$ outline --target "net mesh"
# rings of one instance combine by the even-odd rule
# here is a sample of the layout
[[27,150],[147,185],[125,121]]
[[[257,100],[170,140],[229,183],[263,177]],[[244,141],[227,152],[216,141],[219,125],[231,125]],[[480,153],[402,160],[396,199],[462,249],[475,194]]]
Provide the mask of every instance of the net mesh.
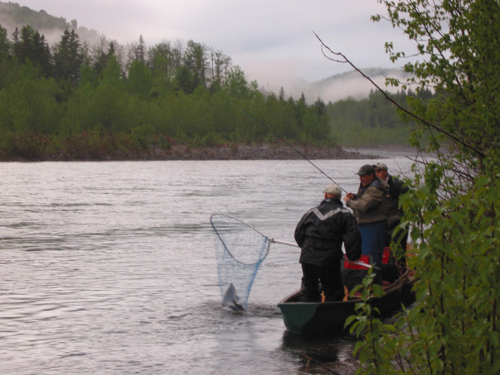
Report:
[[222,214],[213,214],[210,219],[215,235],[215,247],[219,282],[222,298],[222,303],[233,308],[243,309],[247,309],[249,295],[258,270],[262,262],[266,257],[269,251],[270,243],[268,238],[249,225],[233,217]]

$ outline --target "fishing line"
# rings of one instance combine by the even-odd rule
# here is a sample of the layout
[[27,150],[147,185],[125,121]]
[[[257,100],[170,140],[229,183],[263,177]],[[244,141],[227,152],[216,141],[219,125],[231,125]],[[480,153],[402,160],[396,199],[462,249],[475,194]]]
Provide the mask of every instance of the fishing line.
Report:
[[307,161],[313,166],[321,173],[325,176],[331,181],[336,184],[346,193],[348,192],[344,189],[322,170],[303,154],[287,141],[270,128],[263,122],[261,121],[251,114],[244,109],[240,107],[233,103],[232,104],[242,111],[251,118],[260,124],[279,139],[289,146],[292,149]]

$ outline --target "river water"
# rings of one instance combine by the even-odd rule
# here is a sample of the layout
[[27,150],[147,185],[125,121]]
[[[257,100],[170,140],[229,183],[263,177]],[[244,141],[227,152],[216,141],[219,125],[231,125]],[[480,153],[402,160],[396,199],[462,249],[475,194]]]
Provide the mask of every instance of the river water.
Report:
[[[340,372],[346,374],[355,340],[351,335],[303,339],[286,332],[276,303],[299,288],[300,282],[299,249],[275,244],[258,272],[249,300],[248,313],[236,313],[222,307],[217,276],[213,235],[209,220],[212,213],[225,213],[245,221],[270,237],[292,242],[295,225],[306,210],[320,203],[324,187],[331,181],[305,160],[287,161],[209,161],[0,163],[0,373],[12,375],[31,374],[306,374],[305,354],[319,361],[338,362]],[[312,161],[347,191],[356,191],[359,181],[354,173],[369,160]],[[401,155],[384,160],[392,170],[408,174],[411,162]],[[321,373],[321,368],[310,364],[309,373]]]

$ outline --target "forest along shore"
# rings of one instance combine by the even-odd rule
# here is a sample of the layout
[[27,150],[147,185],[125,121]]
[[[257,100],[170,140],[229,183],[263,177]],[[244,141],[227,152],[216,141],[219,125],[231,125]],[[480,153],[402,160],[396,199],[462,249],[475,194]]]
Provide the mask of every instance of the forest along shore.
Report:
[[303,155],[309,159],[372,159],[380,156],[356,151],[348,151],[338,147],[294,146],[295,150],[291,146],[273,145],[242,145],[232,144],[227,146],[197,147],[191,147],[184,145],[174,145],[170,149],[152,148],[145,150],[133,150],[108,152],[101,152],[97,150],[83,152],[76,154],[69,154],[63,153],[53,154],[23,155],[25,156],[0,155],[0,161],[6,162],[49,161],[113,161],[180,160],[285,160],[302,159]]

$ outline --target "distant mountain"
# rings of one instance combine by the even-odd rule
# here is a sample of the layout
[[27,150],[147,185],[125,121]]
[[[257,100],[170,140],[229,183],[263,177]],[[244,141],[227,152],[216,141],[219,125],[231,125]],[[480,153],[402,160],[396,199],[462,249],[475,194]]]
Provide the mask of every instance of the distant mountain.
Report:
[[[287,97],[291,95],[295,98],[299,97],[303,92],[307,101],[312,102],[319,98],[328,103],[329,101],[334,102],[346,98],[350,96],[356,99],[366,98],[374,87],[367,79],[362,77],[356,70],[351,71],[335,75],[316,82],[310,83],[302,79],[295,79],[283,86]],[[391,92],[396,92],[398,88],[386,87],[385,82],[386,77],[398,78],[404,81],[412,75],[404,72],[403,69],[394,68],[390,69],[384,68],[370,68],[368,69],[362,69],[363,73],[372,79],[379,86],[385,90]]]
[[76,19],[69,22],[63,17],[57,17],[50,15],[45,10],[36,11],[24,6],[20,6],[19,4],[10,2],[6,3],[0,1],[0,25],[7,30],[10,37],[16,28],[20,29],[25,26],[30,26],[44,35],[49,44],[52,44],[60,41],[60,36],[65,29],[71,30],[75,30],[79,36],[81,41],[91,44],[96,44],[104,36],[94,30],[90,30],[84,27],[78,27]]

